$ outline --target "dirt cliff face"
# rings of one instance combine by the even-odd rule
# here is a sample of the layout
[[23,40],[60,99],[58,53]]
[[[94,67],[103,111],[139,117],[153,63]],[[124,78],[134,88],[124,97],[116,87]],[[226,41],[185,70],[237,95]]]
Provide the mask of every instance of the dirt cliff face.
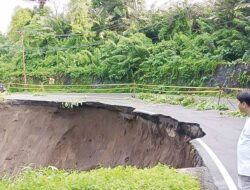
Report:
[[176,168],[191,167],[202,165],[202,160],[189,142],[192,139],[204,136],[204,133],[197,124],[179,122],[173,118],[161,115],[151,115],[139,112],[135,112],[133,108],[106,105],[92,102],[84,103],[80,106],[69,109],[62,108],[60,103],[32,102],[27,102],[10,103],[0,105],[0,172],[16,173],[23,167],[31,164],[36,167],[53,165],[59,168],[87,170],[102,166],[106,167],[110,166],[113,167],[119,165],[134,165],[141,168],[156,165],[158,162],[170,165]]

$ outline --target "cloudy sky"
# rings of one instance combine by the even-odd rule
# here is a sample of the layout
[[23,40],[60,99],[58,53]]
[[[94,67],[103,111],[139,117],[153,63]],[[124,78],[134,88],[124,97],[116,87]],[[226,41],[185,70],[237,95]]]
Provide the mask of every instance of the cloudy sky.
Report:
[[[23,7],[27,7],[31,8],[35,6],[37,4],[34,2],[30,2],[23,0],[0,0],[0,30],[2,33],[6,33],[11,20],[12,14],[13,16],[14,11],[17,6]],[[48,4],[53,8],[55,8],[60,11],[61,10],[63,10],[69,1],[70,0],[51,0],[52,2]],[[169,2],[175,2],[180,0],[146,0],[146,7],[148,8],[153,4],[157,4],[155,5],[159,6],[164,3]],[[195,1],[203,1],[201,0],[192,0]]]
[[[38,4],[35,3],[37,2],[31,2],[23,0],[0,0],[0,30],[2,33],[6,33],[11,20],[11,18],[17,6],[23,7],[27,7],[31,8]],[[51,3],[50,4],[51,8],[55,7],[59,9],[63,9],[69,0],[52,0],[55,2]]]

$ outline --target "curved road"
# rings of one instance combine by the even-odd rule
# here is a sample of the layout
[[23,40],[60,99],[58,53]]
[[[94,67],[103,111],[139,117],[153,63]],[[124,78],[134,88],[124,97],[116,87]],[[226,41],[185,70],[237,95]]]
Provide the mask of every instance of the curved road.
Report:
[[180,121],[191,122],[198,123],[206,134],[206,136],[202,138],[202,142],[209,147],[218,158],[225,168],[233,180],[227,179],[225,180],[214,161],[208,153],[208,152],[196,139],[192,142],[202,156],[205,163],[208,167],[216,185],[221,190],[228,189],[233,190],[235,189],[232,184],[233,182],[237,187],[237,169],[236,154],[237,142],[245,121],[245,118],[236,118],[222,115],[217,111],[197,111],[193,109],[189,109],[179,106],[163,104],[154,104],[145,102],[131,97],[131,94],[52,94],[41,96],[35,96],[28,94],[13,94],[5,97],[6,99],[13,100],[26,100],[49,101],[67,101],[65,102],[73,101],[77,102],[84,101],[95,101],[115,105],[121,105],[130,106],[142,111],[151,113],[168,115]]

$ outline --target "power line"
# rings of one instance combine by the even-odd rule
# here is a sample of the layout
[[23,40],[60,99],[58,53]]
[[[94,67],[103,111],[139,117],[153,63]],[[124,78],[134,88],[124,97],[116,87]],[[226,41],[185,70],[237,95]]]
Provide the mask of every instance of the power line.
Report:
[[[127,26],[123,24],[125,23],[118,23],[114,25],[113,25],[110,27],[108,26],[104,28],[101,28],[103,29],[96,32],[100,32],[104,29],[117,29],[117,26]],[[70,33],[72,34],[65,34],[55,35],[50,35],[52,36],[56,36],[54,37],[60,36],[58,37],[63,36],[69,36],[67,37],[74,36],[81,36],[87,34],[85,33],[74,34]],[[156,25],[159,23],[153,25],[153,26],[151,25],[152,26],[147,26],[143,28],[142,28],[132,31],[131,32],[135,33],[145,29],[148,28],[152,27]],[[33,35],[37,35],[44,34],[46,33],[40,32],[32,32]],[[10,47],[17,48],[15,47],[10,45],[8,46],[9,45],[4,46],[8,48]],[[1,47],[0,46],[0,50],[5,48]],[[21,31],[17,31],[15,32],[19,32]],[[97,31],[92,31],[95,32]],[[43,46],[46,47],[48,46]]]
[[[65,37],[78,36],[82,36],[87,34],[88,32],[84,33],[77,33],[65,34],[53,35],[50,33],[51,34],[47,36],[60,37]],[[88,31],[91,32],[100,32],[104,30],[105,29],[118,29],[118,26],[122,26],[125,24],[120,23],[116,23],[118,24],[113,25],[109,27],[109,26],[102,28],[102,30],[96,31]],[[11,47],[15,48],[17,47],[10,45],[6,45],[1,47],[0,45],[0,50],[9,50],[7,49]],[[31,31],[31,34],[36,35],[47,34],[44,32],[37,32]],[[22,31],[15,31],[20,33]],[[26,30],[21,30],[24,31]]]
[[[106,29],[118,29],[118,26],[126,26],[125,23],[120,20],[116,20],[112,22],[114,23],[116,23],[111,25],[112,26],[106,26],[104,27],[100,26],[89,28],[92,29],[88,32],[82,33],[78,33],[62,34],[54,34],[50,36],[60,37],[64,37],[77,36],[82,36],[89,33],[90,32],[100,32]],[[45,34],[45,32],[37,32],[26,30],[21,30],[21,31],[26,32],[30,32],[30,34],[37,35],[41,34]],[[145,28],[141,28],[136,30],[137,32],[144,29],[152,27],[153,26],[146,26]],[[158,24],[157,22],[156,24],[152,25],[154,26]],[[20,31],[15,31],[19,33]],[[119,22],[117,23],[114,22]],[[49,34],[51,34],[50,32]],[[96,30],[97,29],[99,30]]]
[[[138,29],[133,31],[133,30],[130,32],[137,33],[135,32],[140,32],[148,28],[153,28],[153,27],[158,25],[160,23],[158,23],[142,28],[140,28]],[[76,34],[78,33],[72,34],[72,33],[71,34],[67,34],[53,35],[50,36],[67,36],[69,37],[72,36],[81,36],[86,34],[87,33],[82,33]],[[9,48],[18,48],[14,45],[16,44],[12,44],[10,45],[0,46],[0,50],[9,50]],[[113,27],[109,27],[107,26],[106,28],[112,29],[117,29],[116,25],[117,26],[121,25],[119,24],[125,25],[121,23],[118,23],[112,26]],[[33,32],[34,35],[44,34],[45,33],[39,32]],[[155,36],[155,37],[148,38],[153,40],[155,39],[159,39],[159,36]],[[169,35],[164,35],[160,37],[165,37]],[[45,47],[41,47],[43,48],[47,48],[49,46],[43,46]],[[227,21],[229,22],[225,22],[223,23],[228,23],[232,21]],[[101,28],[104,30],[105,28]],[[100,29],[99,33],[101,31]],[[84,47],[86,47],[85,44]],[[95,32],[97,31],[92,31]],[[66,46],[65,48],[67,48]]]
[[34,54],[33,54],[30,56],[29,57],[35,56],[38,55],[45,53],[48,54],[48,53],[52,53],[60,51],[63,51],[71,49],[75,49],[83,47],[97,46],[103,44],[103,41],[98,41],[98,42],[86,44],[85,45],[81,45],[73,46],[65,47],[59,48],[61,47],[54,48],[50,50],[43,50],[39,49],[36,51],[28,51],[29,53],[32,52],[30,53],[34,52],[38,52]]
[[[0,47],[0,50],[9,50],[10,47],[17,48],[14,46],[10,46],[12,45],[7,46],[7,44],[4,49],[4,47]],[[83,35],[85,34],[73,34],[71,35],[71,34],[67,36],[71,36],[80,35],[78,36]],[[44,48],[48,48],[48,46],[42,46],[44,47],[40,47],[39,49]],[[35,33],[34,34],[38,35],[41,34],[45,34],[43,33]],[[115,29],[114,25],[111,29]],[[91,45],[91,43],[85,45],[87,45],[87,46]],[[27,48],[27,50],[29,49],[31,48]],[[53,48],[52,46],[51,48]]]
[[[123,23],[119,23],[115,24],[111,26],[107,26],[102,28],[103,27],[97,27],[101,29],[95,31],[91,31],[94,29],[92,29],[88,32],[82,33],[78,33],[62,34],[55,34],[53,35],[51,34],[47,36],[60,37],[64,37],[79,36],[83,36],[91,32],[100,32],[105,30],[106,29],[118,29],[118,26],[127,26]],[[161,23],[157,23],[155,24],[141,28],[138,29],[133,31],[132,29],[132,32],[140,32],[148,28],[152,28],[160,24]],[[31,32],[31,34],[35,35],[44,34],[46,33],[44,32]],[[220,22],[220,24],[224,24],[231,23],[234,21],[227,21],[223,22]]]
[[[91,29],[87,32],[82,33],[78,33],[62,34],[56,34],[48,33],[49,35],[47,36],[60,37],[65,37],[78,36],[82,36],[87,34],[91,32],[100,32],[106,29],[118,29],[118,26],[125,26],[123,22],[120,22],[118,19],[117,21],[119,22],[110,26],[101,27],[101,26],[93,28],[89,28]],[[25,32],[29,34],[36,35],[42,34],[46,34],[46,32],[36,32],[28,30],[22,30],[18,31],[15,31],[19,33],[20,31]],[[98,30],[95,29],[100,29]],[[116,22],[115,20],[114,22]]]

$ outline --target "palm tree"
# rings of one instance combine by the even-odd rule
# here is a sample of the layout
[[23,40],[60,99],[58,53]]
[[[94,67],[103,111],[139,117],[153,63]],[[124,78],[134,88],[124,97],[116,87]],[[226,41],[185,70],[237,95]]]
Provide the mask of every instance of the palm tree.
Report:
[[[214,20],[221,26],[232,27],[233,25],[233,20],[239,16],[239,15],[245,17],[245,18],[250,16],[250,5],[249,0],[217,0],[215,3],[215,14],[213,17]],[[240,12],[241,14],[238,13]]]
[[39,9],[43,9],[44,6],[47,1],[48,0],[28,0],[31,1],[35,1],[39,3]]

